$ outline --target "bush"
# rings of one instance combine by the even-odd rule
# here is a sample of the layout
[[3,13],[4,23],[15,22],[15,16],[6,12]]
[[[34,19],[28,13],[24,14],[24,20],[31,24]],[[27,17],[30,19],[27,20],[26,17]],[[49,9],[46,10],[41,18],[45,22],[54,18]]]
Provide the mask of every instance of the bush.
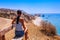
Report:
[[54,25],[53,25],[49,22],[44,22],[43,20],[42,24],[42,28],[41,31],[48,36],[52,36],[56,35],[56,29]]

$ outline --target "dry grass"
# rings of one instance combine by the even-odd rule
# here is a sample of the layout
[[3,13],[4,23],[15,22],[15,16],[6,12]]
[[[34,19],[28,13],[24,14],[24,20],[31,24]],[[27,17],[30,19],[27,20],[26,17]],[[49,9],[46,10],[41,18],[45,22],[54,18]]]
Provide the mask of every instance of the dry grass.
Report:
[[[53,36],[48,36],[43,33],[40,31],[41,29],[42,28],[35,25],[32,23],[27,23],[28,31],[29,35],[29,39],[27,40],[60,40],[60,36],[55,35]],[[55,37],[56,36],[58,37]]]
[[[44,34],[40,31],[41,27],[38,27],[33,24],[34,23],[29,22],[27,23],[25,23],[25,24],[28,29],[28,33],[29,37],[28,40],[60,40],[60,36],[58,37],[53,36],[55,37],[52,36],[48,36]],[[11,30],[5,34],[5,38],[6,40],[10,40],[14,37],[15,33],[14,35],[15,28]],[[1,28],[1,27],[0,26],[0,28]]]

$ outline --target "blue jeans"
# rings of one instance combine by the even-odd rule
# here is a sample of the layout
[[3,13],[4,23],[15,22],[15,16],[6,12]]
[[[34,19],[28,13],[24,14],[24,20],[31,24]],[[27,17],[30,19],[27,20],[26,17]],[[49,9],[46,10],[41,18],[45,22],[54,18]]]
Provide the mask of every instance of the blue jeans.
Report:
[[15,37],[23,37],[24,35],[24,31],[15,31]]

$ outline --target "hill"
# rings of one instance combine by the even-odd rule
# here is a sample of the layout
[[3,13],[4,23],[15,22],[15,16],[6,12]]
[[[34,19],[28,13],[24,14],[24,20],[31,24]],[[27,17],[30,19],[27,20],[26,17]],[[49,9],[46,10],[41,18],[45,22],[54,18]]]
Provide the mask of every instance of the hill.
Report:
[[[54,25],[52,25],[50,22],[46,22],[47,21],[41,20],[41,18],[39,20],[41,20],[41,21],[39,21],[37,20],[38,22],[36,22],[35,20],[36,20],[36,16],[29,14],[21,10],[22,11],[22,16],[21,17],[24,18],[25,21],[25,25],[28,28],[28,35],[29,35],[29,37],[28,40],[60,40],[60,36],[56,33],[57,32],[56,29]],[[7,19],[13,19],[15,15],[16,16],[16,10],[11,10],[11,9],[0,9],[0,17],[7,18]],[[12,37],[14,30],[7,33],[8,35],[6,35],[7,36],[7,40]],[[38,25],[35,25],[37,23],[39,24],[39,26]],[[35,21],[34,24],[33,21]],[[40,23],[38,23],[38,22],[40,22]],[[10,33],[12,33],[11,35]],[[11,12],[12,11],[12,12]],[[3,21],[2,21],[3,22]],[[3,25],[2,26],[3,26]],[[9,35],[10,34],[10,35]]]

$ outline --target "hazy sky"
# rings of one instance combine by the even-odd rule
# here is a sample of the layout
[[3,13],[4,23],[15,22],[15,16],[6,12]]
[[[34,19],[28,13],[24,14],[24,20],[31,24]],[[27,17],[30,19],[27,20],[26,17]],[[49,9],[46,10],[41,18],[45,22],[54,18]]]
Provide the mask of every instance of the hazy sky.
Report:
[[60,0],[0,0],[0,8],[5,8],[16,9],[20,9],[26,11],[28,13],[60,13]]

